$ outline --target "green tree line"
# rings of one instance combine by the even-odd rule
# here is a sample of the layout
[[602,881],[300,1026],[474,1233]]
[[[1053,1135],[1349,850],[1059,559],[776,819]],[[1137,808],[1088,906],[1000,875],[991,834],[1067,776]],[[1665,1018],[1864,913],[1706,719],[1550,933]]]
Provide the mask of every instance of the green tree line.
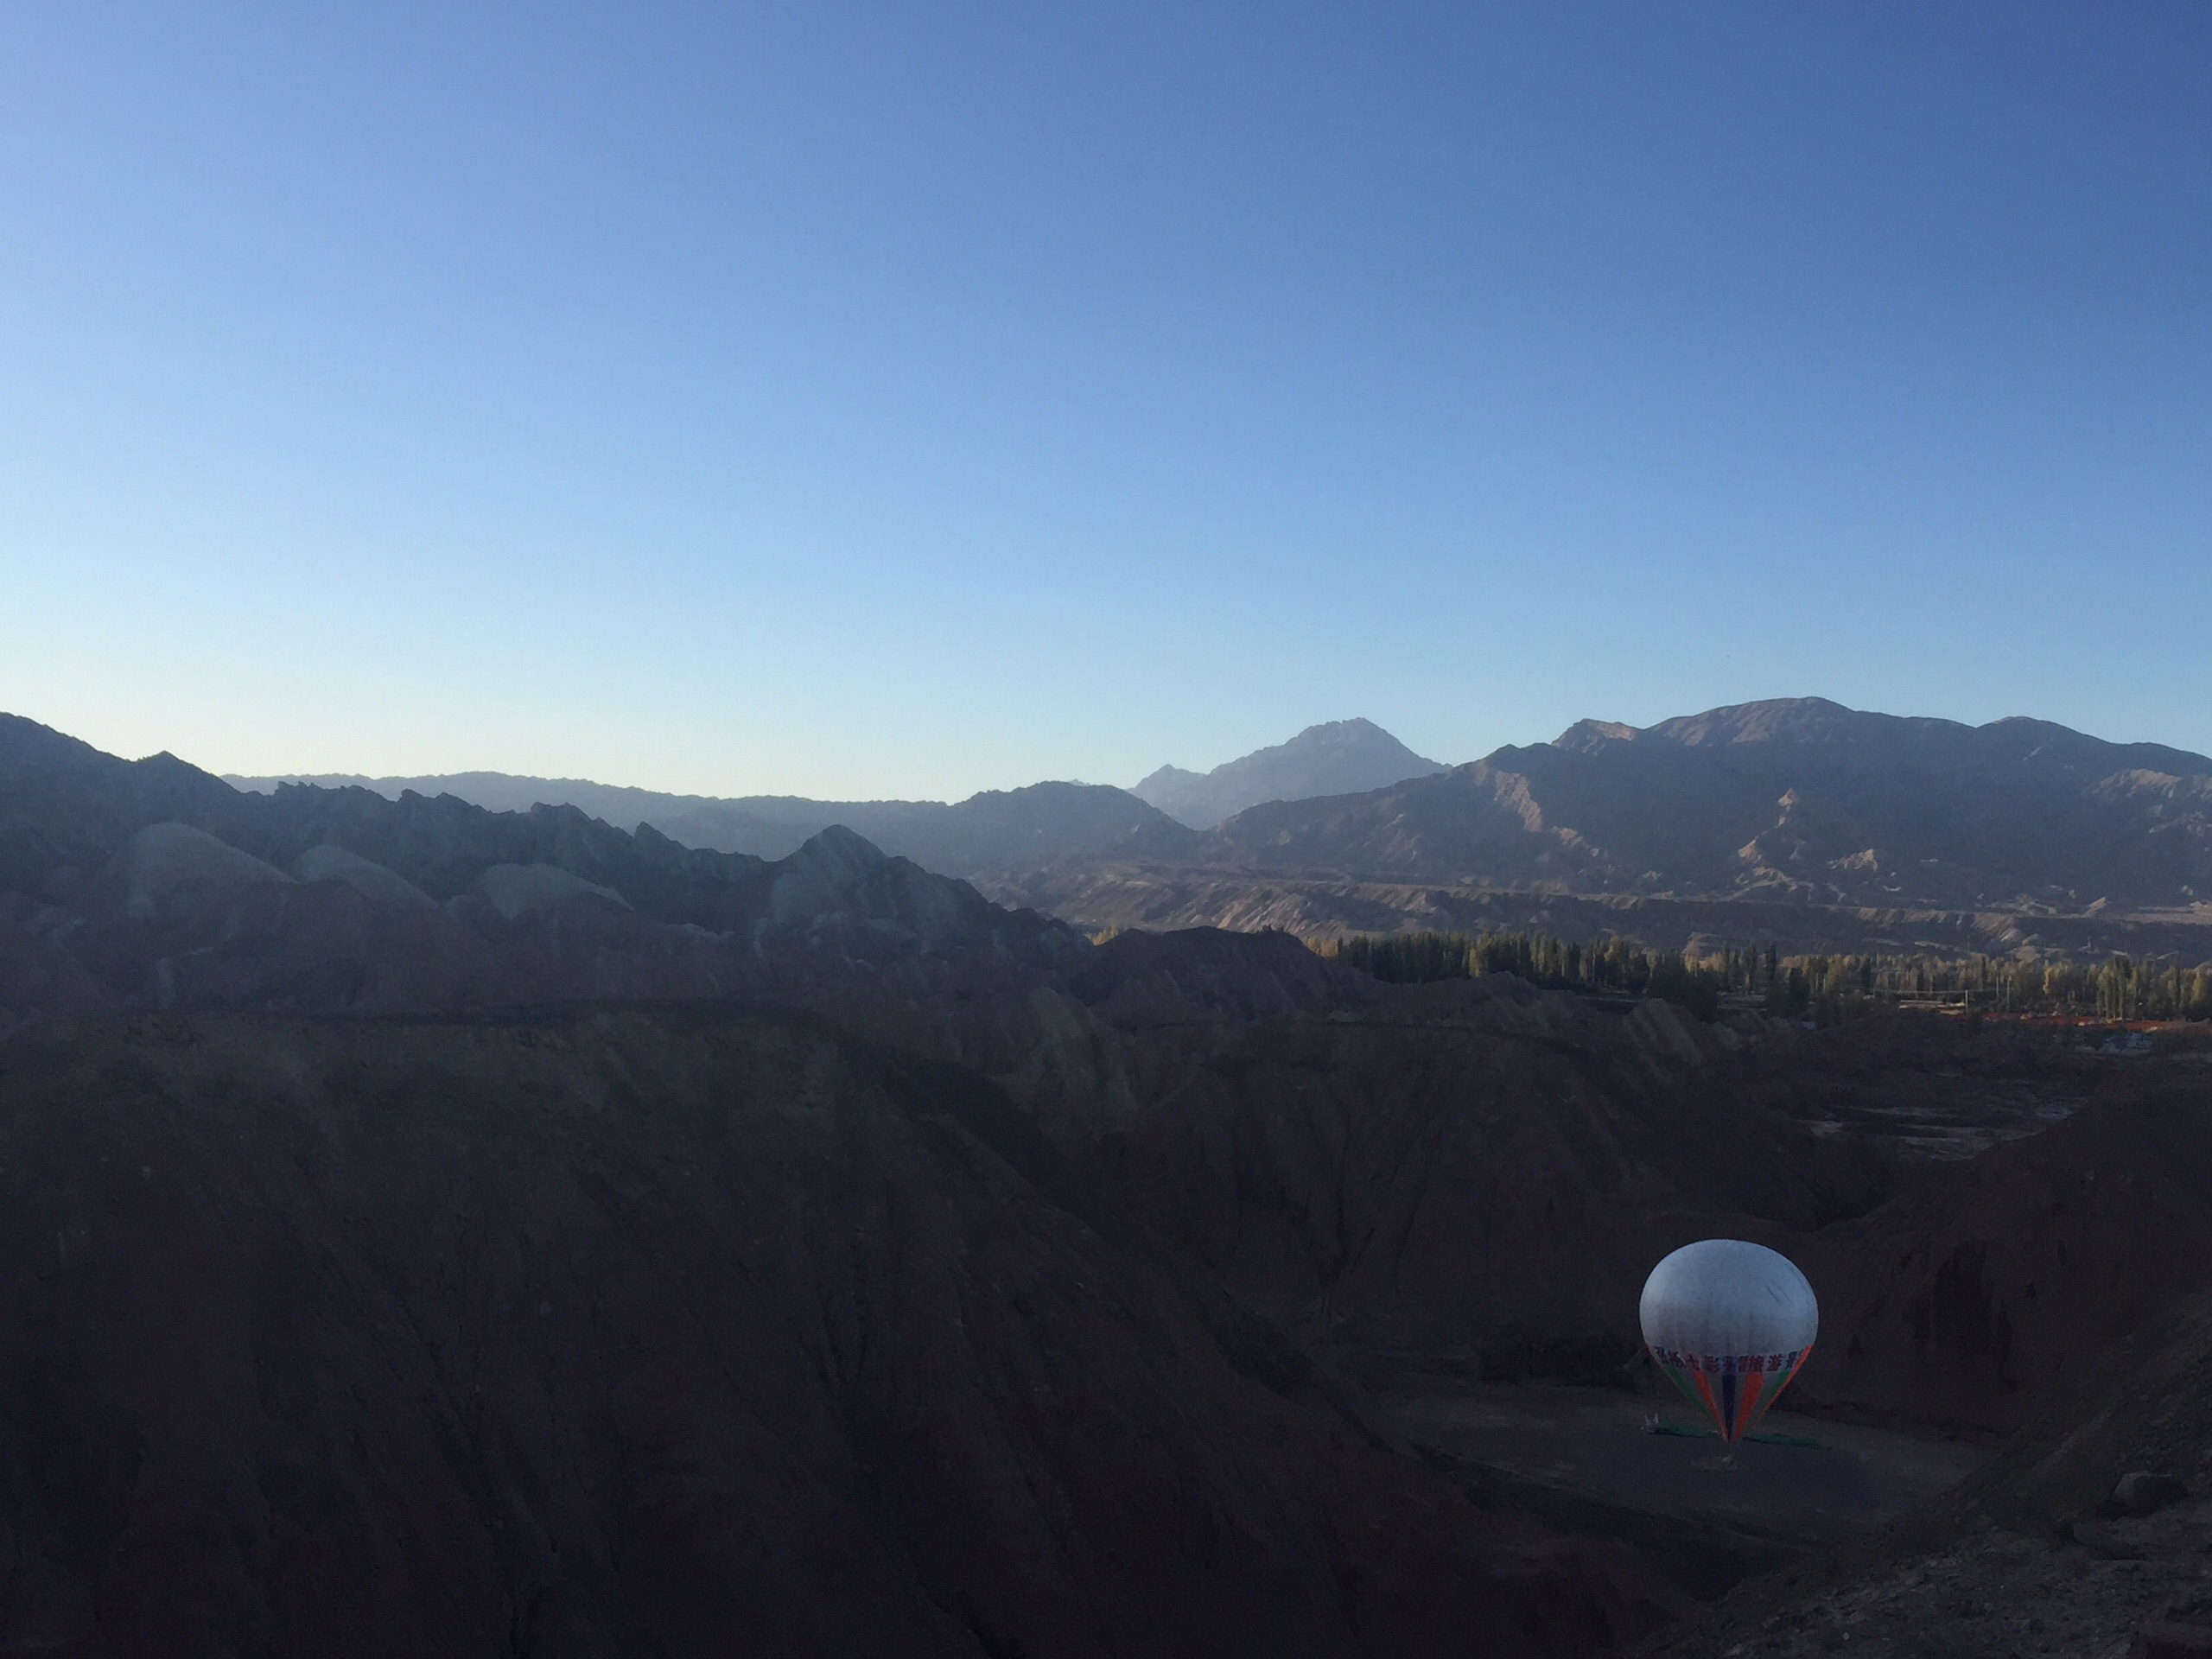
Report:
[[1351,936],[1339,939],[1308,941],[1317,951],[1391,982],[1419,982],[1505,972],[1548,988],[1666,997],[1710,1019],[1729,982],[1717,964],[1691,962],[1680,953],[1650,952],[1614,936],[1586,945],[1534,932],[1484,933],[1420,932]]
[[1647,950],[1615,937],[1586,944],[1533,932],[1414,932],[1309,941],[1316,951],[1392,982],[1419,982],[1505,972],[1548,988],[1665,998],[1711,1019],[1724,996],[1753,1001],[1778,1016],[1813,1012],[1840,1018],[1872,1007],[1918,1001],[1942,1001],[1984,1010],[2115,1020],[2212,1020],[2212,963],[2190,969],[2178,962],[2115,955],[2098,965],[2057,960],[1866,954],[1780,956],[1774,946],[1728,946],[1704,955]]

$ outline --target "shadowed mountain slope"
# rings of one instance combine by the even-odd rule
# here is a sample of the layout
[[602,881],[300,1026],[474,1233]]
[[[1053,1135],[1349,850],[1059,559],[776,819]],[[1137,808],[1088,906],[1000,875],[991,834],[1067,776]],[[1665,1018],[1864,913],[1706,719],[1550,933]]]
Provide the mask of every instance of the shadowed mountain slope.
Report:
[[[850,939],[902,940],[927,948],[982,944],[1033,956],[1079,944],[1060,925],[992,906],[966,884],[885,855],[855,833],[831,826],[782,861],[685,848],[645,826],[630,834],[567,806],[494,813],[451,796],[388,798],[367,789],[287,785],[269,795],[238,791],[168,754],[126,762],[32,722],[0,715],[0,886],[99,918],[130,901],[117,892],[158,875],[183,895],[162,911],[169,921],[216,913],[239,888],[263,886],[277,897],[302,874],[315,886],[345,887],[375,909],[389,909],[392,879],[458,915],[488,908],[505,924],[594,893],[607,909],[633,912],[636,922],[759,941],[772,931],[834,925]],[[183,826],[269,867],[265,882],[207,848],[195,870],[181,864],[187,840],[173,826]]]
[[1071,987],[1103,1023],[1139,1033],[1158,1079],[1147,1100],[1093,1154],[1099,1178],[1152,1227],[1203,1260],[1252,1306],[1370,1377],[1423,1366],[1610,1380],[1636,1352],[1634,1303],[1648,1266],[1676,1245],[1719,1232],[1798,1236],[1864,1209],[1884,1189],[1885,1173],[1855,1147],[1821,1141],[1756,1100],[1750,1076],[1707,1029],[1656,1002],[1627,1020],[1505,976],[1370,992],[1350,973],[1332,995],[1313,954],[1284,937],[1192,933],[1116,938]]
[[1286,1344],[1175,1272],[974,1074],[879,1053],[785,1014],[712,1004],[391,1023],[214,1016],[0,1040],[0,1469],[7,1650],[91,1654],[565,1655],[1285,1656],[1577,1654],[1642,1621],[1643,1580],[1620,1552],[1568,1546],[1475,1508],[1437,1475],[1374,1444]]
[[1503,749],[1480,761],[1358,798],[1256,806],[1209,836],[1201,856],[1260,868],[1316,868],[1566,892],[1777,897],[1830,904],[2080,909],[2094,902],[2184,907],[2212,898],[2212,759],[2155,746],[2109,744],[2046,722],[2013,719],[1980,727],[1855,712],[1818,699],[1742,705],[1641,730],[1586,721],[1547,746]]
[[396,800],[410,791],[428,798],[450,797],[499,812],[528,812],[537,805],[568,806],[622,830],[645,825],[687,847],[774,859],[784,857],[823,830],[839,825],[862,836],[887,852],[944,874],[963,876],[1037,866],[1129,844],[1149,830],[1149,844],[1181,848],[1180,826],[1128,791],[1108,786],[1048,781],[1010,791],[985,791],[957,804],[897,801],[830,802],[788,797],[728,798],[675,795],[575,779],[545,779],[488,772],[416,778],[370,778],[348,774],[287,778],[231,778],[225,780],[245,791],[267,794],[299,783],[332,790],[359,788]]
[[[1262,1655],[1586,1655],[1647,1627],[1678,1599],[1630,1554],[1490,1510],[1392,1445],[1354,1392],[1098,1187],[1061,1145],[1142,1065],[1058,987],[1096,957],[1083,939],[832,829],[778,863],[681,848],[555,809],[496,815],[455,800],[300,788],[245,796],[175,760],[125,763],[24,721],[0,733],[0,1646],[62,1653],[598,1654]],[[1012,1095],[983,1066],[1052,1094]]]
[[1374,722],[1358,718],[1311,726],[1283,744],[1266,747],[1199,773],[1169,766],[1160,767],[1134,787],[1132,792],[1189,827],[1205,829],[1257,804],[1363,792],[1445,769],[1438,763],[1416,754]]
[[1254,805],[1181,846],[1130,843],[1055,866],[992,875],[987,891],[1090,927],[1281,926],[1304,935],[1414,929],[1527,929],[1583,938],[1616,933],[1662,950],[1749,937],[1802,951],[2042,950],[2094,956],[2115,950],[2212,960],[2212,759],[2158,746],[2110,744],[2049,723],[2012,718],[1981,727],[1855,712],[1817,698],[1742,705],[1641,729],[1585,721],[1548,744],[1503,749],[1479,761],[1365,793]]
[[1971,1430],[2011,1431],[2083,1384],[2113,1345],[2151,1322],[2166,1305],[2212,1287],[2212,1077],[2200,1065],[2191,1074],[2124,1070],[2102,1080],[2088,1105],[2046,1132],[1996,1146],[1818,1239],[1803,1261],[1823,1299],[1822,1342],[1800,1382],[1806,1399],[1828,1407]]

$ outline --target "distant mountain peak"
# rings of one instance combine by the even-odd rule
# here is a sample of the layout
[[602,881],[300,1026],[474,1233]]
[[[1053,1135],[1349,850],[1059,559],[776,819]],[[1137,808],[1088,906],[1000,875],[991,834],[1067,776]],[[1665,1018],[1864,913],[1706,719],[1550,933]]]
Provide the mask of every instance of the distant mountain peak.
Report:
[[1554,747],[1564,748],[1588,748],[1605,742],[1634,741],[1639,734],[1638,729],[1623,723],[1592,719],[1585,719],[1576,722],[1552,741]]
[[1206,828],[1260,803],[1365,792],[1446,768],[1418,754],[1371,721],[1357,717],[1309,726],[1287,741],[1247,754],[1202,774],[1170,766],[1160,768],[1136,785],[1130,792],[1192,828]]

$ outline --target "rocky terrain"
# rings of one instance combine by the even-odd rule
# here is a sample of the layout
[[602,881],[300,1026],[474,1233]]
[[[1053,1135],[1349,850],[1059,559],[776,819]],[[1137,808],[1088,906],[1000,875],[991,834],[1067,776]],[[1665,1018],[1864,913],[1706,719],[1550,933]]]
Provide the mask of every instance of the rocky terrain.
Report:
[[[2098,1424],[2134,1423],[2111,1390],[2179,1372],[2161,1348],[2113,1385],[2101,1357],[2155,1339],[2212,1284],[2212,1067],[2190,1050],[2114,1058],[2005,1027],[1904,1015],[1819,1033],[1749,1014],[1708,1025],[1661,1001],[1611,1008],[1509,978],[1385,986],[1272,932],[1127,932],[1103,944],[831,829],[779,861],[696,849],[551,806],[516,813],[359,789],[241,792],[170,757],[126,763],[21,721],[0,723],[0,1497],[5,1649],[59,1653],[970,1654],[1600,1654],[1719,1630],[1819,1636],[1910,1571],[1904,1550],[2012,1551],[2018,1493],[2093,1529],[2117,1459],[2202,1471]],[[1713,1233],[1766,1241],[1802,1262],[1824,1306],[1822,1339],[1776,1423],[1825,1450],[1777,1446],[1758,1504],[1666,1446],[1629,1460],[1603,1449],[1664,1402],[1639,1357],[1634,1301],[1651,1261]],[[1950,1509],[1892,1521],[1995,1451]],[[2059,1447],[2028,1466],[1999,1444]]]

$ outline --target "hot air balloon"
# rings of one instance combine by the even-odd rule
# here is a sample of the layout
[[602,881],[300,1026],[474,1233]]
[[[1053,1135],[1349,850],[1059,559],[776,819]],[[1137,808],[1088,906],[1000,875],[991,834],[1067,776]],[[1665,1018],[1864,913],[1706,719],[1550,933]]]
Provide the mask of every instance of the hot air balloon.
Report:
[[1709,1415],[1725,1441],[1733,1444],[1751,1429],[1802,1364],[1814,1343],[1818,1325],[1817,1300],[1803,1274],[1785,1256],[1756,1243],[1730,1239],[1708,1239],[1678,1249],[1660,1262],[1647,1280],[1639,1306],[1642,1332],[1653,1357],[1694,1406]]

